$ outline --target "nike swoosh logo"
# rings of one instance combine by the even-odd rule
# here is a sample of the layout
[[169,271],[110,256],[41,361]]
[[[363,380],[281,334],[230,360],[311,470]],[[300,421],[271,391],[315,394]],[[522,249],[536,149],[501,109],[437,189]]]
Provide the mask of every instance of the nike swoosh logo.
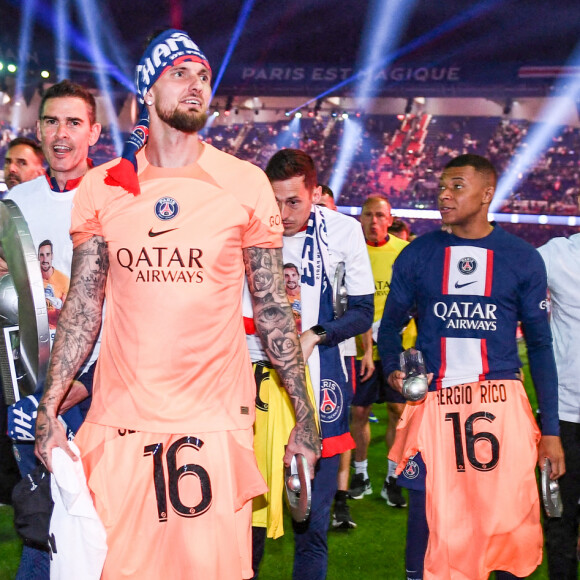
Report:
[[458,289],[462,288],[468,285],[475,283],[477,281],[473,281],[462,284],[459,284],[457,281],[455,284],[455,288]]
[[151,230],[148,232],[149,237],[154,237],[179,229],[177,228],[171,228],[173,229],[164,230],[156,232],[153,231],[153,229],[149,229]]

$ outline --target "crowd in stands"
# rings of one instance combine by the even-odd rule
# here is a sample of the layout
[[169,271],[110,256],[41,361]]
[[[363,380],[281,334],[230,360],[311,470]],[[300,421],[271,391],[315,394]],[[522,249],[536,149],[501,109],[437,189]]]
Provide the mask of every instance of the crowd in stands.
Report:
[[[525,240],[536,248],[542,246],[554,237],[568,237],[579,232],[578,227],[565,226],[545,224],[525,224],[521,223],[517,224],[503,222],[498,225],[507,231]],[[406,219],[402,220],[408,225],[411,232],[411,239],[437,229],[441,227],[441,221],[428,219]]]
[[[421,113],[408,116],[367,116],[356,120],[362,128],[353,146],[354,154],[339,197],[338,206],[360,206],[370,193],[379,193],[388,196],[394,209],[436,209],[438,180],[441,169],[451,158],[464,153],[474,153],[486,156],[493,162],[501,176],[513,160],[525,151],[524,137],[533,129],[528,122],[497,117],[435,117]],[[208,126],[204,131],[204,138],[216,147],[264,168],[271,156],[280,148],[289,147],[304,149],[315,160],[321,182],[329,184],[338,160],[344,132],[353,120],[332,116],[277,121],[272,123],[251,123]],[[572,127],[563,127],[538,161],[503,204],[501,211],[511,213],[578,215],[580,199],[580,130]],[[572,233],[572,228],[544,225],[508,224],[504,227],[538,246],[546,242],[550,237]],[[114,143],[110,132],[104,129],[97,145],[92,148],[91,155],[96,166],[116,156]],[[438,227],[437,220],[417,220],[409,220],[413,233],[420,234]],[[15,136],[7,125],[0,125],[0,154],[3,158],[9,141]],[[35,137],[34,127],[20,131],[20,136]]]
[[[355,153],[340,195],[341,205],[360,206],[369,193],[382,193],[390,198],[395,208],[436,209],[436,192],[440,170],[451,158],[464,153],[474,153],[487,156],[502,174],[511,162],[525,151],[522,141],[530,130],[529,122],[495,117],[434,117],[424,114],[414,116],[415,124],[406,117],[401,121],[395,116],[369,116],[363,122],[363,129],[355,146]],[[305,118],[299,122],[281,121],[270,124],[236,125],[208,129],[207,137],[214,145],[263,167],[273,152],[282,147],[296,147],[304,149],[316,160],[322,180],[329,181],[334,170],[347,122],[332,117],[325,121]],[[564,127],[534,166],[504,203],[500,211],[537,214],[577,215],[579,207],[580,133],[576,128]]]

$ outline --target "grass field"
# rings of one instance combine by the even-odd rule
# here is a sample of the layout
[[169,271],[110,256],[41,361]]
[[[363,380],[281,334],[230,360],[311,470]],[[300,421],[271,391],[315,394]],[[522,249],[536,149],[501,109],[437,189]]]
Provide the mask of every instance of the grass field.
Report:
[[[373,487],[373,494],[357,501],[350,500],[351,513],[358,526],[355,530],[329,532],[329,580],[375,580],[404,580],[404,552],[407,510],[388,507],[380,495],[386,468],[386,457],[384,439],[386,424],[385,405],[377,405],[375,411],[380,423],[371,424],[372,439],[369,454],[369,473]],[[293,560],[293,542],[290,521],[286,516],[285,526],[286,534],[278,540],[268,540],[260,574],[261,580],[290,580]],[[0,507],[0,580],[14,580],[17,569],[20,551],[20,543],[13,531],[11,507]],[[545,562],[531,577],[535,580],[548,579]],[[525,364],[526,385],[535,410],[535,394],[529,390],[529,374]],[[526,359],[522,348],[522,360]]]

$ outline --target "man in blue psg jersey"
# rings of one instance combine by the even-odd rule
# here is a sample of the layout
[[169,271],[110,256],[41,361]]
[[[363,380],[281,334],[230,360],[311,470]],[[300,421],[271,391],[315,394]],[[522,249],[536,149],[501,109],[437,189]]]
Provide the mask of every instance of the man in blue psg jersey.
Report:
[[[423,235],[402,251],[396,262],[378,338],[379,352],[391,387],[402,390],[404,375],[399,369],[400,331],[412,310],[418,322],[417,348],[423,352],[427,371],[433,375],[429,393],[421,404],[406,406],[391,456],[404,468],[400,484],[408,477],[410,492],[410,506],[407,551],[407,578],[487,578],[491,571],[498,570],[498,579],[528,576],[542,560],[539,504],[534,469],[549,457],[555,479],[565,472],[558,422],[557,378],[546,306],[546,273],[541,257],[533,247],[488,221],[487,215],[497,181],[497,173],[488,159],[475,155],[462,155],[449,162],[441,175],[438,199],[443,224],[451,229]],[[530,368],[543,419],[543,432],[539,433],[525,392],[518,378],[519,360],[516,338],[517,321],[521,321],[527,344]]]

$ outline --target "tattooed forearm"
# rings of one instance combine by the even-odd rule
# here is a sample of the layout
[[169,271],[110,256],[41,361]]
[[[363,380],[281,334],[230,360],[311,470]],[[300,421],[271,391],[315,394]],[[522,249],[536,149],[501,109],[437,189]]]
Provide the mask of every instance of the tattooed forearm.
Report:
[[50,471],[53,449],[60,446],[73,456],[66,442],[66,434],[57,417],[61,405],[80,367],[89,354],[100,329],[106,279],[109,265],[106,245],[103,238],[96,236],[74,249],[73,254],[71,280],[68,296],[60,314],[46,382],[43,396],[37,409],[35,454]]
[[100,330],[102,309],[107,274],[109,265],[106,244],[103,238],[95,236],[76,248],[73,253],[71,280],[68,296],[59,317],[42,404],[47,407],[53,407],[55,411],[67,392],[78,370],[90,352]]
[[314,417],[314,411],[307,393],[305,382],[305,366],[294,319],[287,297],[284,284],[282,253],[280,249],[253,248],[244,249],[244,258],[248,282],[253,302],[254,322],[263,347],[289,395],[295,411],[297,424],[308,421]]

